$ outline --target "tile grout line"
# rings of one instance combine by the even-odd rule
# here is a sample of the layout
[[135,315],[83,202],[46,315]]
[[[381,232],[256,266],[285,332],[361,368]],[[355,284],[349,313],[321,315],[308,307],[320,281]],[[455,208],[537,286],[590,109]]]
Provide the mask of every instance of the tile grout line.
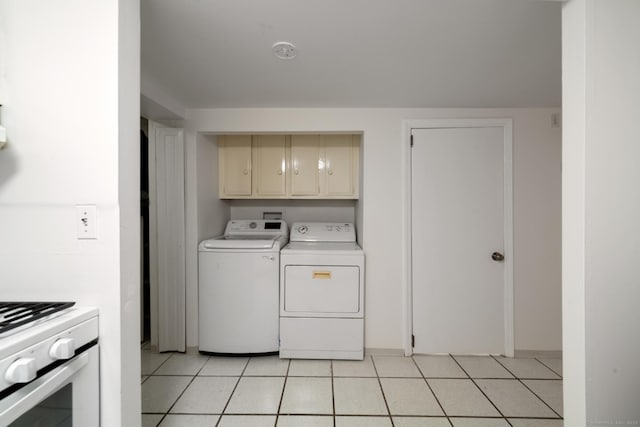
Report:
[[[514,376],[517,381],[519,382],[537,398],[547,407],[562,420],[564,418],[559,414],[536,393],[528,387],[520,377],[510,370],[495,357],[491,355],[492,358]],[[546,368],[552,372],[557,375],[552,369]],[[538,361],[541,364],[546,367],[545,365]],[[538,360],[534,358],[533,360]]]
[[[528,390],[541,401],[555,414],[561,419],[563,419],[563,417],[556,411],[543,399],[522,380],[518,378],[518,381]],[[534,379],[528,379],[531,380],[536,380]]]
[[222,418],[230,402],[230,401],[238,386],[240,381],[243,377],[246,370],[251,359],[251,357],[249,357],[238,377],[238,379],[223,408],[221,412],[218,420],[215,425],[216,427],[219,426],[222,421]]
[[512,425],[508,420],[506,417],[493,401],[487,395],[471,376],[457,360],[452,354],[449,355],[460,368],[469,378],[469,379],[498,412],[500,415],[510,427]]
[[[183,395],[187,389],[193,382],[197,374],[202,368],[201,366],[196,373],[196,375],[193,375],[188,383],[182,391],[175,400],[164,413],[161,414],[162,416],[160,420],[156,425],[156,426],[160,425],[169,414],[171,410],[177,402]],[[169,359],[173,358],[176,353],[174,352],[168,357],[146,378],[145,382],[152,376],[180,376],[182,377],[187,376],[191,376],[189,375],[154,375],[164,364],[168,362]]]
[[[521,360],[525,359],[530,360],[534,360],[539,363],[545,368],[555,375],[560,378],[525,378],[525,379],[551,380],[557,380],[563,378],[554,371],[546,366],[546,365],[535,358],[511,358],[514,360]],[[513,372],[504,364],[500,362],[499,358],[493,355],[489,355],[493,359],[517,379],[523,378],[517,375]],[[507,358],[502,356],[501,356],[503,358]]]
[[[563,381],[563,376],[555,370],[546,364],[541,360],[537,358],[533,358],[547,368],[560,377],[559,379],[548,379],[548,381],[557,380]],[[531,390],[527,384],[524,384],[531,392],[537,396],[546,404],[546,401],[539,396],[532,389]],[[552,411],[557,414],[560,418],[560,419],[564,419],[562,415],[561,415],[547,404]],[[563,401],[564,399],[564,395],[562,395]],[[544,380],[546,379],[541,379]]]
[[[175,353],[172,352],[158,367],[151,372],[148,376],[153,376],[163,365],[167,363],[169,359],[171,359],[174,355]],[[160,354],[162,353],[157,353]]]
[[[165,413],[162,418],[158,424],[158,425],[164,421],[164,420],[169,414],[171,410],[176,404],[184,394],[189,387],[193,382],[206,363],[210,358],[210,356],[207,357],[207,358],[200,368],[198,369],[189,382]],[[175,354],[175,352],[172,356],[167,359],[167,361],[172,358]],[[158,369],[160,368],[159,366]]]
[[276,411],[276,417],[274,426],[277,426],[278,420],[280,415],[280,411],[282,406],[283,399],[289,375],[289,371],[291,366],[291,359],[288,359],[286,372],[285,373],[285,377],[283,385],[279,403],[278,407]]
[[427,380],[427,379],[412,355],[411,359],[415,365],[422,376],[422,378],[436,401],[442,412],[446,418],[447,422],[452,426],[453,426],[453,424],[444,408]]
[[386,407],[391,425],[393,427],[395,426],[387,400],[384,390],[382,386],[381,381],[375,362],[373,355],[370,355],[371,360],[379,387]]
[[537,358],[533,358],[537,361],[550,370],[555,374],[559,376],[561,380],[562,379],[563,379],[562,375],[554,369],[549,366],[541,360]]
[[188,383],[179,395],[175,400],[170,406],[164,414],[163,418],[161,421],[170,413],[171,409],[175,406],[177,402],[184,394],[189,387],[193,382],[196,377],[197,376],[193,375]]
[[331,387],[332,397],[332,419],[333,427],[336,427],[336,418],[335,399],[335,394],[334,377],[334,373],[333,362],[334,362],[331,358],[330,363]]

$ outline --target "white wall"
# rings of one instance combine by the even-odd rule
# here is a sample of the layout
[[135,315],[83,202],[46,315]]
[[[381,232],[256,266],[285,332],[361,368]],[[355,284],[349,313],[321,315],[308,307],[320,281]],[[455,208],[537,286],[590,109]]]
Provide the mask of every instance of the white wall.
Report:
[[640,378],[640,345],[638,338],[640,287],[640,191],[639,144],[637,120],[640,115],[640,58],[638,54],[640,3],[636,0],[572,0],[563,7],[563,73],[566,125],[564,144],[565,154],[563,216],[564,231],[563,266],[565,322],[566,327],[564,385],[566,426],[637,425],[640,421],[638,401]]
[[563,116],[564,120],[563,137],[563,165],[562,186],[563,190],[562,215],[562,247],[563,326],[564,330],[563,349],[563,393],[564,415],[568,426],[586,426],[585,329],[585,162],[585,136],[586,126],[585,103],[585,81],[586,3],[582,1],[571,1],[563,5],[562,17],[563,37]]
[[[100,313],[101,422],[103,426],[138,425],[140,407],[138,301],[139,257],[138,164],[138,61],[139,8],[137,3],[115,0],[96,2],[73,0],[46,2],[31,0],[0,0],[1,66],[4,87],[2,117],[11,143],[0,153],[0,268],[2,274],[2,300],[73,300],[79,305],[98,306]],[[98,240],[76,240],[75,204],[95,204],[98,208]]]
[[[560,295],[560,128],[551,128],[551,115],[560,109],[291,109],[214,109],[210,110],[187,110],[186,121],[192,132],[332,132],[363,132],[361,198],[355,208],[366,255],[366,348],[403,348],[403,250],[407,237],[403,235],[401,222],[404,217],[403,180],[405,173],[401,145],[403,120],[412,119],[455,117],[510,117],[514,118],[515,266],[515,342],[517,350],[560,350],[562,339],[561,326]],[[187,158],[196,156],[194,135],[187,143]],[[197,244],[197,234],[191,233],[191,245]],[[190,203],[186,209],[196,211],[197,203]],[[197,280],[186,285],[197,288]],[[211,186],[210,190],[216,194],[217,188]]]
[[[355,200],[349,200],[242,200],[230,200],[231,214],[231,219],[243,219],[262,218],[262,212],[282,212],[284,222],[285,220],[290,227],[293,222],[308,221],[341,222],[350,222],[355,223]],[[358,228],[360,224],[355,224]]]
[[218,150],[216,140],[216,136],[197,134],[197,170],[198,236],[199,241],[206,238],[221,234],[227,222],[230,218],[230,209],[227,201],[218,199]]
[[216,137],[212,135],[203,135],[196,132],[185,123],[186,178],[185,202],[189,208],[186,213],[186,322],[186,347],[198,347],[198,297],[197,274],[198,243],[205,238],[221,234],[230,216],[230,209],[226,201],[217,198],[218,178],[218,158]]
[[123,426],[136,426],[140,419],[141,405],[139,380],[141,372],[140,363],[140,319],[141,279],[140,180],[140,87],[140,8],[139,3],[126,0],[118,0],[118,122],[111,125],[118,128],[118,189],[120,256],[120,340],[121,344],[120,359],[120,375],[121,387],[119,397],[122,403],[120,421]]
[[147,75],[143,75],[141,79],[140,88],[141,110],[146,118],[161,122],[165,120],[180,120],[184,118],[185,114],[185,106],[174,97],[166,93],[152,78]]
[[515,330],[515,349],[520,350],[560,350],[562,345],[561,250],[561,128],[550,127],[550,112],[540,112],[536,114],[527,114],[520,121],[515,115],[514,124],[513,174],[514,178],[514,216]]

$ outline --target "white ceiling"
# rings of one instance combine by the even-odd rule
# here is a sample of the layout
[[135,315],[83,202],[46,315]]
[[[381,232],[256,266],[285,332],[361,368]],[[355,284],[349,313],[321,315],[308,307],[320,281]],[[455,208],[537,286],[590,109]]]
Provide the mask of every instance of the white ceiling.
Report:
[[[141,0],[141,62],[143,86],[159,88],[176,102],[188,108],[263,107],[551,107],[561,105],[561,3],[554,1],[526,0]],[[284,61],[274,58],[270,48],[277,41],[289,41],[297,46],[299,53],[297,59]]]

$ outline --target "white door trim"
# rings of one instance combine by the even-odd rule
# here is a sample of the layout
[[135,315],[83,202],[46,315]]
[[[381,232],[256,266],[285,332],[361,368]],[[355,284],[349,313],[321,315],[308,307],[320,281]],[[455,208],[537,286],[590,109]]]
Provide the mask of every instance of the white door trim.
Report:
[[514,357],[514,294],[513,271],[513,181],[512,158],[513,149],[512,132],[512,118],[479,118],[477,119],[437,119],[405,120],[403,128],[403,168],[405,172],[403,179],[403,193],[404,219],[402,232],[404,236],[403,268],[403,287],[404,291],[403,300],[404,316],[403,339],[404,353],[408,356],[413,354],[412,341],[413,325],[412,290],[412,249],[411,240],[412,236],[411,215],[411,129],[446,128],[461,128],[502,127],[504,138],[504,238],[505,242],[504,299],[504,339],[505,356]]

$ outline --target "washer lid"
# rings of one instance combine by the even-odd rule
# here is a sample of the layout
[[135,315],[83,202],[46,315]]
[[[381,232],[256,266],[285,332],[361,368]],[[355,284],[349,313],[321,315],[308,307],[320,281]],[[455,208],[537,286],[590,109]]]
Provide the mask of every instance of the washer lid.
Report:
[[240,237],[236,236],[231,237],[227,236],[222,236],[215,238],[206,240],[202,242],[202,248],[207,249],[271,249],[279,238],[280,237],[250,236],[249,235]]

